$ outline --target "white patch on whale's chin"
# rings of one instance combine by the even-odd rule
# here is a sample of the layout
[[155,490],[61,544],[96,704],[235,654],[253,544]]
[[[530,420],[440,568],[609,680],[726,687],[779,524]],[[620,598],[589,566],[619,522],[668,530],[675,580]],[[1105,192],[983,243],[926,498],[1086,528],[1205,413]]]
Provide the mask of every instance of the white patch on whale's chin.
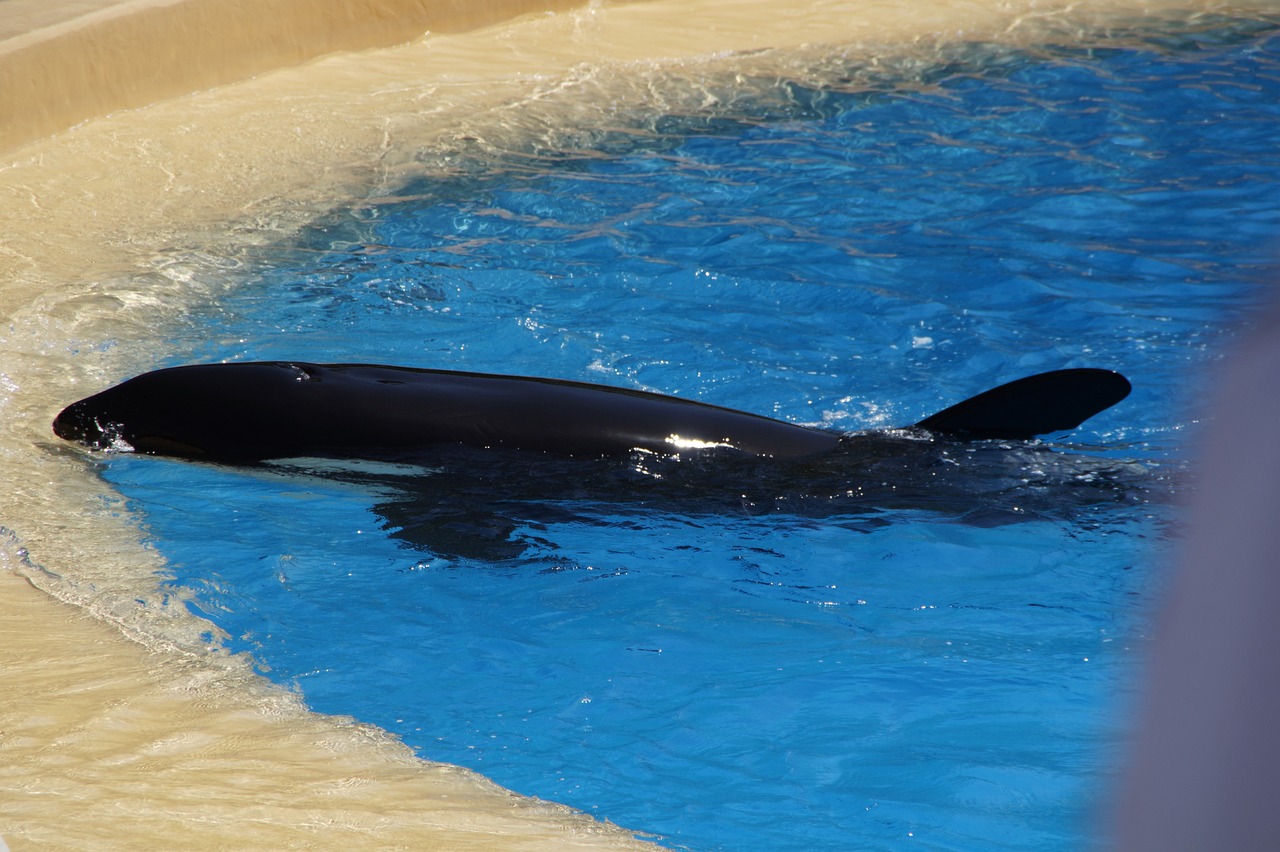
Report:
[[410,464],[357,459],[339,459],[319,457],[292,457],[266,460],[265,464],[277,467],[290,468],[301,472],[318,474],[344,472],[377,475],[408,476],[424,476],[441,472],[442,468],[431,468]]

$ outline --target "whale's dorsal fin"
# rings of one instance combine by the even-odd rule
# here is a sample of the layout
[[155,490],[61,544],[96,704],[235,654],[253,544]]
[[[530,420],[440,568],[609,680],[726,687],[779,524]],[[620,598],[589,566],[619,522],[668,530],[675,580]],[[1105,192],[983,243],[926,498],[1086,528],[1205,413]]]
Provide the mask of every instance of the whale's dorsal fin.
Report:
[[1026,440],[1038,435],[1072,429],[1091,417],[1121,401],[1130,393],[1131,385],[1120,373],[1102,369],[1080,368],[1041,373],[1002,385],[972,397],[932,415],[917,423],[917,427],[944,434],[970,439],[999,439]]

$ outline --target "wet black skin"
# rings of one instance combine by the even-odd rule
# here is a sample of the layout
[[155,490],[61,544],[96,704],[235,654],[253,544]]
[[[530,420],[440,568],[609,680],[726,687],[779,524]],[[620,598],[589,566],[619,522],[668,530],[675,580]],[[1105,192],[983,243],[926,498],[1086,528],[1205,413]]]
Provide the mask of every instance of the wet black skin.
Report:
[[1129,499],[1134,491],[1126,467],[1025,441],[1038,434],[1067,430],[1125,397],[1130,384],[1116,373],[1100,370],[1056,371],[1022,379],[977,395],[900,431],[840,434],[668,396],[569,381],[372,365],[259,362],[178,367],[147,373],[70,405],[53,422],[55,434],[88,447],[248,466],[285,458],[394,461],[421,466],[415,475],[295,466],[291,475],[312,472],[373,487],[385,500],[375,507],[393,534],[433,552],[499,558],[517,555],[526,544],[510,540],[512,530],[569,513],[580,519],[624,504],[629,510],[851,517],[866,525],[887,508],[920,508],[978,522]]
[[53,422],[58,436],[102,450],[123,442],[137,452],[234,463],[303,456],[386,458],[411,456],[444,445],[513,449],[573,457],[615,456],[637,449],[666,453],[724,443],[750,455],[789,458],[828,453],[838,445],[839,435],[723,408],[645,392],[566,381],[380,366],[262,362],[178,367],[145,374],[69,406]]
[[[730,449],[749,456],[799,460],[829,454],[842,446],[842,435],[716,406],[641,391],[560,380],[358,364],[323,365],[286,361],[179,366],[147,373],[68,406],[53,422],[56,435],[97,449],[126,448],[142,453],[233,463],[302,456],[388,458],[428,454],[435,447],[454,445],[539,452],[571,458],[619,456],[638,450],[670,455],[708,449]],[[915,424],[931,433],[969,439],[1022,439],[1071,428],[1128,395],[1129,382],[1114,372],[1082,369],[1039,374],[980,394]]]

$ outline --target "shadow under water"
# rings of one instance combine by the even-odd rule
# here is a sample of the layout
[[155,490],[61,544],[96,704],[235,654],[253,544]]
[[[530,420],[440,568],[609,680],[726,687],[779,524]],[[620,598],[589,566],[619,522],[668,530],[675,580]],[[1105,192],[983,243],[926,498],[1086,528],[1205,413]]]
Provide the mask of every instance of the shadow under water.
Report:
[[1076,448],[1042,442],[949,440],[914,429],[845,435],[835,453],[802,460],[763,459],[732,450],[708,449],[675,456],[637,450],[623,458],[564,458],[547,454],[458,446],[433,449],[429,461],[404,456],[385,463],[352,463],[309,458],[274,461],[258,468],[295,476],[316,476],[365,488],[377,494],[374,510],[389,535],[419,551],[441,557],[501,561],[555,548],[537,533],[552,523],[616,525],[618,513],[699,516],[777,517],[795,520],[822,519],[856,531],[871,531],[925,512],[932,520],[950,520],[982,528],[1044,518],[1086,525],[1099,509],[1114,521],[1116,511],[1166,501],[1173,489],[1170,473],[1146,463],[1081,452]]

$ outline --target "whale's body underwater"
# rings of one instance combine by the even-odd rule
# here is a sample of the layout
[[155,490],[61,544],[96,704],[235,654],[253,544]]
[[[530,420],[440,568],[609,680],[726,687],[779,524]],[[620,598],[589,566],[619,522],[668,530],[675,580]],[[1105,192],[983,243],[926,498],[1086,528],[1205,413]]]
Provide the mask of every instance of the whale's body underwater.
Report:
[[72,404],[59,414],[52,425],[56,435],[89,447],[252,467],[282,459],[363,460],[408,463],[418,475],[321,466],[325,476],[374,486],[385,501],[375,507],[395,535],[433,551],[492,557],[515,555],[524,547],[506,542],[514,528],[590,507],[636,506],[683,513],[768,512],[865,518],[887,507],[926,508],[963,516],[1076,506],[1117,499],[1113,462],[1057,451],[1028,439],[1073,428],[1128,396],[1130,385],[1119,373],[1097,369],[1069,369],[1037,374],[973,396],[903,429],[848,434],[812,428],[707,404],[647,392],[570,381],[376,365],[253,362],[183,366],[146,373]]

